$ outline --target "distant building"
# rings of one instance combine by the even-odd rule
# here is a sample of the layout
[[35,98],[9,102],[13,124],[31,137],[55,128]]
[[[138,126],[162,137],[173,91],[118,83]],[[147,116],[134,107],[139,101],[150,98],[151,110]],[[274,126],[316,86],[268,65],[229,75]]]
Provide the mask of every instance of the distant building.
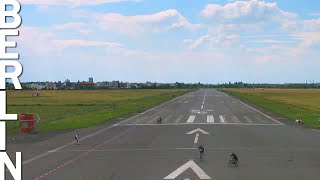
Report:
[[91,89],[95,87],[95,83],[91,82],[78,82],[74,84],[74,89],[89,89],[87,88]]
[[57,83],[47,82],[46,81],[45,88],[48,89],[52,89],[56,90],[57,88]]
[[89,82],[93,83],[94,82],[92,77],[89,77]]
[[30,84],[26,84],[26,87],[30,89],[38,90],[45,89],[46,88],[45,84],[41,83],[32,83]]

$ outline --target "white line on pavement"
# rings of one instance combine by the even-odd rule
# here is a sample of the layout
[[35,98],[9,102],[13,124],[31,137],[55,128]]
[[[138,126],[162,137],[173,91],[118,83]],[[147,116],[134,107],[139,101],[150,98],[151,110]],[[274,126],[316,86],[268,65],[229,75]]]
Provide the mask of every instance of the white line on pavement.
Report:
[[176,121],[176,123],[180,123],[183,118],[183,115],[179,115],[179,116]]
[[204,106],[202,104],[201,109],[202,110]]
[[[24,165],[41,158],[46,156],[54,152],[59,151],[62,149],[63,149],[75,143],[73,141],[57,148],[50,150],[47,152],[39,155],[27,160],[23,161],[22,165],[23,164]],[[110,126],[108,127],[107,127],[101,130],[90,134],[80,139],[82,140],[82,141],[96,135],[101,133],[114,127],[115,126]]]
[[207,115],[207,122],[210,123],[214,123],[214,116],[212,115]]
[[181,166],[177,169],[164,178],[165,179],[174,179],[184,172],[190,168],[190,169],[194,171],[194,173],[199,177],[197,178],[204,179],[212,179],[192,160],[188,161],[188,162]]
[[254,122],[249,118],[246,116],[244,116],[244,118],[247,122],[252,123]]
[[[265,147],[216,147],[214,148],[206,147],[206,150],[253,150],[272,151],[270,150],[279,151],[320,151],[320,148],[300,147],[302,148],[293,148],[273,147],[269,147],[271,148]],[[146,149],[140,148],[141,149],[137,148],[119,149],[100,149],[92,150],[92,152],[111,152],[130,151],[163,151],[182,150],[195,150],[198,148],[194,147],[189,147],[191,148],[144,148]],[[74,152],[85,152],[90,151],[86,149],[78,150],[73,150],[75,149],[71,150],[65,150],[55,151],[54,153]]]
[[196,144],[198,142],[199,134],[198,132],[195,137],[194,144]]
[[118,125],[121,126],[172,126],[189,125],[236,125],[253,126],[282,126],[285,124],[277,124],[279,123],[273,124],[269,124],[253,123],[167,123],[165,124],[130,124]]
[[190,115],[187,121],[187,123],[193,123],[195,119],[196,115]]
[[280,122],[268,115],[256,109],[241,101],[237,99],[233,98],[235,100],[244,105],[257,112],[270,119],[273,121],[282,125],[284,125],[284,124]]
[[221,115],[220,114],[219,118],[222,124],[223,122],[224,124],[225,120],[224,117]]
[[127,122],[128,121],[132,120],[132,119],[140,116],[146,113],[161,107],[170,103],[179,99],[192,93],[191,91],[190,93],[188,93],[176,98],[162,104],[150,109],[146,111],[131,117],[125,120],[120,122],[119,124],[123,124]]
[[261,122],[266,123],[265,120],[261,119],[260,117],[256,116],[257,119]]
[[232,117],[235,121],[236,123],[240,123],[240,121],[234,114]]
[[[73,144],[74,144],[73,140],[72,142],[65,144],[54,149],[50,150],[47,152],[43,153],[39,155],[29,159],[22,162],[23,165],[27,164],[31,162],[39,159],[43,157],[47,156],[52,153],[58,151],[67,147]],[[174,101],[188,95],[192,93],[192,92],[185,94],[169,101],[164,103],[160,105],[150,109],[144,112],[129,118],[125,120],[120,123],[117,124],[117,126],[124,126],[120,124],[122,124],[128,121],[145,113],[153,110],[157,108],[161,107]],[[82,138],[80,139],[82,140],[86,140],[84,139],[90,138],[99,134],[116,126],[113,125],[108,127],[107,127],[101,130],[90,134]]]

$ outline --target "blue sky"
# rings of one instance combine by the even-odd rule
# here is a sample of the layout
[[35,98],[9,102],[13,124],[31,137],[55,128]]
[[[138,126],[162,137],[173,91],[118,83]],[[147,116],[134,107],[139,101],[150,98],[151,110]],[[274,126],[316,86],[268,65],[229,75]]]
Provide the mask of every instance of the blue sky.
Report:
[[191,82],[216,83],[241,81],[252,83],[271,83],[304,82],[309,79],[320,83],[320,1],[282,0],[263,1],[259,0],[236,1],[230,0],[199,0],[195,1],[175,0],[33,0],[21,0],[23,24],[19,29],[21,34],[16,40],[24,69],[24,73],[21,77],[21,81],[55,81],[69,79],[73,81],[86,80],[90,77],[94,77],[95,81],[112,80],[135,82],[151,81],[156,82]]

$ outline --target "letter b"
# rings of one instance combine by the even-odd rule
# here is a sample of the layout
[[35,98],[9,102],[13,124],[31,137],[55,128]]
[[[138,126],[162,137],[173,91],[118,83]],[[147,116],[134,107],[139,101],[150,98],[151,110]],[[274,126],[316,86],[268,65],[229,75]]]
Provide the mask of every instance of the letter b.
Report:
[[[21,7],[20,3],[16,0],[0,0],[0,29],[11,29],[18,28],[21,24],[22,20],[20,15],[19,14]],[[9,23],[6,23],[6,17],[10,17],[14,18],[13,22]],[[13,6],[13,9],[10,11],[6,11],[6,6],[9,5]]]

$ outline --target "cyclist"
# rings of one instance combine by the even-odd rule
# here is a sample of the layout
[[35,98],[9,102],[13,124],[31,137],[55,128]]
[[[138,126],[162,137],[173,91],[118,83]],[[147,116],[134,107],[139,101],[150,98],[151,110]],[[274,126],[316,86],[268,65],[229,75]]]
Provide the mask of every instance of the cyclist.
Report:
[[77,133],[75,136],[76,143],[78,144],[79,140],[79,137]]
[[158,120],[158,123],[162,123],[162,118],[160,117],[156,120]]
[[200,153],[200,156],[201,160],[204,153],[205,150],[203,146],[201,144],[198,148]]
[[234,164],[239,162],[237,155],[233,152],[232,152],[230,156],[230,158]]

